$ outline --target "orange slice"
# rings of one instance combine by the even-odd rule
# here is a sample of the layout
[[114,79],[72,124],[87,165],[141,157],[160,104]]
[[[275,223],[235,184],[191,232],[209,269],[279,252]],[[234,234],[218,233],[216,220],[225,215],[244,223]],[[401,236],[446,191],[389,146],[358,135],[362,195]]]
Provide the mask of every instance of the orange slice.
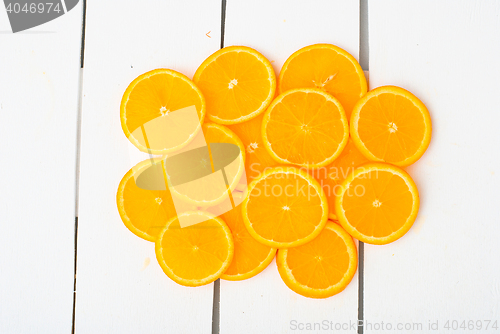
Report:
[[368,161],[358,150],[350,138],[346,146],[338,158],[328,165],[327,166],[313,169],[309,169],[309,173],[320,183],[327,197],[329,208],[329,218],[337,221],[337,217],[335,213],[335,198],[340,193],[341,185],[344,179],[354,172],[355,169]]
[[262,114],[246,122],[229,126],[229,127],[242,141],[245,149],[246,163],[245,161],[247,179],[252,180],[260,176],[266,168],[272,167],[277,165],[277,163],[265,148],[262,138],[262,126],[263,114]]
[[193,79],[204,94],[207,102],[207,116],[211,121],[222,124],[232,124],[244,122],[263,112],[273,99],[276,88],[276,78],[271,63],[257,51],[248,47],[240,46],[231,46],[219,50],[206,59],[197,70]]
[[248,195],[243,203],[242,212],[245,225],[250,234],[258,241],[268,246],[278,248],[286,248],[299,246],[313,239],[319,234],[326,223],[328,215],[328,206],[325,194],[316,180],[304,171],[294,167],[275,167],[267,170],[249,185]]
[[375,244],[387,244],[400,238],[410,229],[416,218],[419,207],[419,196],[417,188],[414,182],[408,174],[400,168],[384,163],[368,163],[356,169],[342,184],[340,193],[335,202],[336,213],[341,224],[347,232],[357,239],[366,243]]
[[[225,126],[213,123],[204,123],[202,128],[206,143],[210,145],[210,151],[206,150],[207,155],[202,155],[187,166],[186,164],[186,168],[196,168],[195,164],[200,164],[199,168],[213,171],[211,164],[217,164],[217,161],[214,162],[214,157],[220,157],[225,155],[224,148],[212,144],[219,143],[228,143],[237,146],[240,153],[237,158],[224,168],[224,170],[231,192],[237,186],[242,176],[245,169],[245,150],[240,138]],[[227,186],[223,176],[219,170],[218,174],[212,174],[205,177],[201,177],[194,181],[171,187],[172,194],[187,203],[201,207],[213,206],[223,201],[228,198]]]
[[310,242],[296,248],[284,249],[279,249],[276,262],[280,276],[288,287],[297,293],[306,297],[315,298],[326,298],[334,295],[344,290],[346,286],[350,283],[357,269],[357,249],[351,236],[340,226],[330,221],[316,238]]
[[155,244],[156,257],[161,267],[167,276],[179,284],[187,286],[200,286],[216,281],[229,266],[233,257],[234,247],[231,231],[221,219],[206,213],[198,211],[185,213],[181,216],[200,215],[207,219],[201,223],[187,227],[181,229],[178,219],[174,218],[167,222],[165,229],[161,232]]
[[[169,191],[165,186],[166,190],[151,190],[143,189],[137,186],[134,178],[134,174],[139,174],[152,165],[149,159],[138,164],[127,172],[122,179],[119,185],[116,197],[118,210],[121,218],[126,227],[136,235],[148,241],[155,241],[158,235],[163,229],[168,220],[176,216],[176,210]],[[155,162],[160,165],[160,161]]]
[[[205,100],[200,90],[184,75],[175,71],[167,69],[156,69],[141,75],[130,83],[123,96],[120,108],[120,118],[123,131],[129,140],[141,151],[156,154],[164,154],[178,149],[188,144],[196,132],[200,130],[205,114]],[[147,123],[157,129],[161,126],[161,132],[170,134],[154,142],[146,140],[142,137],[146,131],[144,127]],[[198,117],[192,122],[181,115],[176,115],[179,111],[194,106]],[[158,135],[149,133],[150,136]],[[153,126],[156,121],[157,127]]]
[[347,143],[349,132],[347,119],[342,106],[334,97],[318,89],[293,89],[285,92],[276,98],[265,113],[262,125],[262,135],[265,146],[269,153],[277,162],[285,164],[294,164],[309,167],[321,167],[330,163],[338,157]]
[[231,230],[234,242],[234,257],[229,267],[221,277],[223,279],[236,281],[250,278],[256,275],[265,269],[272,261],[276,253],[276,248],[272,248],[264,245],[256,241],[248,232],[243,221],[241,209],[241,204],[239,206],[227,212],[221,216]]
[[303,48],[295,52],[285,62],[280,72],[278,89],[280,93],[296,88],[319,88],[329,93],[338,99],[344,108],[348,118],[350,117],[351,111],[355,104],[367,91],[367,82],[361,67],[354,57],[344,50],[336,46],[329,44],[315,44]]
[[429,112],[423,103],[411,93],[402,88],[393,86],[382,86],[371,91],[358,101],[353,111],[351,119],[351,135],[358,149],[370,160],[387,162],[399,166],[407,166],[415,162],[423,155],[430,143],[432,128]]

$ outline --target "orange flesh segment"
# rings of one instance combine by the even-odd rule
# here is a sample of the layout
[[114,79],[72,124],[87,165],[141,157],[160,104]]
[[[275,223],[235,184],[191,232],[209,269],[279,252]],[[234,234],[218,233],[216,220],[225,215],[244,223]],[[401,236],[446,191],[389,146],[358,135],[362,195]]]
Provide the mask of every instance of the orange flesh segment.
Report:
[[293,88],[320,88],[331,94],[338,99],[343,106],[347,115],[348,119],[355,104],[367,91],[367,86],[363,71],[357,61],[345,51],[332,45],[324,44],[307,46],[293,54],[285,64],[280,74],[279,87],[279,92],[281,93]]
[[142,125],[155,118],[162,116],[162,106],[166,109],[164,113],[168,110],[175,111],[195,104],[198,114],[201,109],[202,102],[196,91],[184,80],[180,78],[159,73],[143,80],[138,83],[130,94],[126,107],[127,111],[127,115],[126,122],[128,129],[132,132]]
[[[364,235],[376,237],[385,237],[398,230],[404,225],[411,212],[413,202],[413,198],[405,182],[400,178],[389,172],[379,171],[373,171],[366,174],[366,179],[354,179],[350,186],[354,189],[357,187],[363,187],[367,190],[365,194],[362,198],[345,195],[343,199],[345,214],[351,225]],[[380,207],[375,206],[380,202]],[[378,179],[375,183],[372,179]]]
[[308,170],[308,171],[321,185],[327,197],[329,208],[329,219],[336,219],[335,208],[335,199],[338,194],[340,194],[340,187],[345,178],[354,172],[355,168],[368,161],[359,151],[354,144],[350,138],[346,146],[339,157],[332,163],[327,166]]
[[250,181],[260,176],[266,168],[275,166],[278,164],[271,156],[265,148],[262,138],[261,132],[263,116],[262,114],[248,121],[241,123],[228,126],[242,141],[245,149],[246,163],[245,162],[247,179]]
[[[298,247],[288,249],[287,263],[297,281],[306,286],[316,289],[324,289],[339,282],[343,278],[344,274],[349,268],[349,255],[347,251],[347,247],[341,238],[333,231],[325,229],[314,241]],[[317,257],[321,257],[322,263],[318,264]]]
[[193,78],[195,82],[204,93],[207,105],[207,116],[214,122],[225,124],[230,124],[242,122],[256,116],[269,104],[275,91],[276,83],[275,74],[268,60],[254,50],[246,47],[228,47],[218,51],[208,58],[200,67]]
[[169,189],[165,190],[148,190],[139,188],[136,184],[133,174],[135,169],[140,172],[144,169],[139,166],[149,166],[149,160],[146,160],[127,172],[121,181],[117,195],[117,203],[120,215],[125,224],[132,232],[140,237],[150,241],[154,241],[170,219],[176,216],[176,211]]
[[261,178],[253,181],[248,197],[244,204],[244,216],[245,222],[251,233],[258,241],[273,247],[279,247],[284,248],[302,244],[313,238],[318,234],[326,222],[327,216],[326,198],[319,185],[313,178],[293,167],[284,168],[276,167],[263,174]]
[[221,219],[215,217],[198,224],[182,228],[180,226],[177,218],[170,222],[167,227],[162,233],[156,243],[156,250],[158,261],[167,275],[179,284],[194,286],[206,284],[211,282],[218,278],[227,268],[232,259],[234,247],[229,229]]
[[[419,147],[425,131],[424,118],[412,102],[400,96],[389,94],[380,94],[378,97],[371,99],[365,104],[360,114],[359,129],[359,136],[369,150],[375,155],[382,158],[385,161],[401,161],[415,154]],[[390,124],[394,124],[398,129],[391,132]],[[378,143],[386,143],[382,146]]]
[[276,252],[276,249],[264,245],[256,241],[248,232],[244,224],[240,206],[225,213],[221,217],[226,223],[232,232],[234,243],[234,256],[230,265],[226,271],[222,276],[223,279],[246,279],[254,276],[263,270],[272,260]]
[[271,154],[278,162],[295,164],[303,166],[323,166],[334,160],[341,152],[346,143],[348,135],[347,120],[344,112],[341,106],[329,96],[317,90],[293,90],[279,96],[269,108],[264,117],[263,131],[264,139]]

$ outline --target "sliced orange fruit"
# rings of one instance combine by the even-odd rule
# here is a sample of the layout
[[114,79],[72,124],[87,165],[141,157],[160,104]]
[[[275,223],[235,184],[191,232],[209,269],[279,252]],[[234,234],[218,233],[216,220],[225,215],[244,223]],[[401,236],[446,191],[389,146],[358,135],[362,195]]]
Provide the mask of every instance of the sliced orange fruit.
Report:
[[255,50],[245,46],[231,46],[219,50],[206,59],[196,71],[193,80],[204,94],[207,102],[207,116],[211,121],[222,124],[232,124],[244,122],[263,112],[273,99],[276,88],[276,77],[271,64],[265,57]]
[[256,178],[262,174],[266,168],[272,167],[278,164],[265,148],[262,138],[262,122],[264,113],[246,122],[241,123],[228,126],[242,141],[245,149],[246,163],[245,162],[247,179],[252,180]]
[[405,171],[395,166],[384,163],[369,163],[361,166],[345,179],[341,186],[341,191],[335,202],[336,213],[339,221],[346,231],[355,238],[366,243],[375,244],[386,244],[401,238],[412,226],[416,218],[419,207],[419,195],[415,183]]
[[247,198],[243,202],[242,212],[245,225],[250,234],[258,241],[268,246],[276,248],[286,248],[299,246],[313,239],[319,234],[326,223],[328,216],[328,206],[325,194],[316,180],[304,171],[294,167],[275,167],[267,170],[258,178],[253,181],[249,186]]
[[351,136],[361,153],[371,160],[387,162],[399,166],[407,166],[415,162],[423,155],[430,143],[432,128],[429,112],[423,103],[411,93],[402,88],[393,86],[382,86],[371,91],[358,101],[353,111],[351,119]]
[[341,185],[344,179],[354,172],[355,168],[369,161],[358,150],[350,138],[346,146],[338,158],[328,165],[327,166],[313,169],[309,169],[309,173],[320,183],[327,197],[329,208],[329,218],[336,220],[337,218],[335,211],[335,198],[340,193]]
[[[176,217],[176,210],[169,190],[166,186],[164,190],[151,190],[143,189],[137,186],[135,181],[134,174],[138,175],[151,167],[151,160],[145,160],[129,170],[122,179],[119,185],[116,197],[118,210],[121,218],[127,228],[139,237],[149,241],[155,241],[158,235],[163,229],[165,225],[171,218]],[[161,166],[159,159],[156,163]]]
[[241,209],[241,204],[235,208],[223,214],[221,217],[229,227],[232,233],[234,244],[234,257],[229,267],[221,277],[223,279],[236,281],[250,278],[256,275],[265,269],[272,261],[276,253],[276,248],[269,247],[258,242],[249,234],[244,224]]
[[339,156],[347,143],[349,132],[348,122],[343,108],[336,98],[319,89],[293,89],[285,92],[277,97],[272,103],[264,115],[262,126],[262,133],[264,145],[270,154],[277,162],[285,164],[292,164],[309,167],[321,167],[330,163]]
[[207,213],[198,211],[183,213],[182,216],[200,215],[207,220],[195,225],[181,228],[178,219],[174,218],[167,222],[165,229],[161,232],[155,244],[156,257],[161,267],[167,276],[179,284],[187,286],[201,286],[212,282],[219,278],[229,266],[232,260],[234,252],[234,246],[231,231],[221,219]]
[[288,90],[298,88],[319,88],[331,94],[338,99],[344,108],[348,118],[350,117],[351,111],[355,104],[367,91],[367,82],[361,67],[354,57],[344,50],[336,46],[329,44],[316,44],[302,48],[291,55],[286,61],[280,71],[278,88],[279,94]]
[[[185,75],[169,69],[156,69],[141,75],[131,82],[123,96],[120,108],[120,118],[123,131],[129,140],[141,151],[156,154],[164,154],[178,149],[188,144],[196,132],[200,130],[205,114],[205,100],[200,90]],[[194,120],[186,116],[185,112],[180,116],[180,110],[188,110],[185,108],[194,108],[198,117]],[[143,135],[157,138],[157,140],[146,140]],[[151,130],[145,130],[147,124]],[[165,133],[169,134],[161,136]]]
[[333,222],[329,221],[319,235],[312,241],[296,248],[284,249],[279,249],[276,262],[280,276],[288,287],[297,293],[306,297],[315,298],[326,298],[334,295],[344,290],[351,281],[357,269],[357,249],[351,236],[340,226]]
[[[213,171],[212,167],[217,167],[217,161],[213,161],[216,157],[220,157],[224,158],[226,147],[220,147],[213,144],[220,143],[226,143],[231,144],[237,147],[240,153],[237,158],[224,168],[225,175],[231,191],[235,189],[239,182],[245,169],[245,150],[243,144],[236,134],[223,125],[212,123],[204,123],[202,128],[206,143],[210,146],[210,150],[205,150],[205,154],[200,155],[198,159],[193,160],[186,164],[186,168],[197,168],[192,164],[200,164],[199,169],[208,169],[209,172]],[[172,194],[186,202],[201,207],[213,206],[223,201],[228,196],[227,187],[223,175],[211,173],[205,177],[201,177],[192,182],[187,182],[180,185],[171,187]]]

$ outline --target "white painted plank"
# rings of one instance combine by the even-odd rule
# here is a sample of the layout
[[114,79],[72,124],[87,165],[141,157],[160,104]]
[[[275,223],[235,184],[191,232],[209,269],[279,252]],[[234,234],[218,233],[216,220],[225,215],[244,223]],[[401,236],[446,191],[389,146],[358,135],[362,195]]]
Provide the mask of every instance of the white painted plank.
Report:
[[67,333],[71,332],[72,320],[74,259],[75,177],[82,10],[81,5],[55,20],[23,32],[12,34],[6,11],[1,3],[0,14],[0,146],[1,155],[0,202],[1,221],[0,246],[0,333]]
[[413,92],[428,106],[433,123],[433,137],[429,148],[420,161],[407,169],[419,187],[421,202],[419,215],[412,229],[401,239],[386,246],[365,246],[365,270],[364,307],[365,319],[373,325],[365,327],[365,333],[379,332],[373,326],[381,321],[394,327],[399,323],[422,323],[423,331],[410,326],[401,333],[429,332],[428,324],[438,322],[440,333],[445,332],[446,321],[472,321],[482,320],[482,331],[475,327],[462,332],[477,333],[498,332],[491,327],[485,332],[486,320],[500,321],[500,221],[500,174],[500,149],[498,101],[500,69],[497,62],[500,57],[500,3],[496,1],[410,1],[385,0],[369,3],[370,88],[388,84],[399,85]]
[[[355,1],[287,1],[283,0],[271,2],[263,0],[253,1],[232,0],[227,3],[224,45],[245,45],[255,48],[271,61],[277,74],[287,57],[300,48],[314,43],[331,43],[342,47],[357,58],[359,50],[359,3]],[[221,280],[220,295],[220,330],[221,334],[242,333],[270,333],[301,332],[299,324],[324,322],[343,325],[345,329],[334,332],[356,333],[358,290],[358,278],[356,274],[349,286],[341,293],[328,299],[320,300],[305,298],[290,290],[282,281],[278,273],[274,260],[265,271],[247,281],[235,282]]]
[[84,101],[83,105],[78,254],[76,326],[77,333],[190,333],[211,333],[213,284],[197,288],[182,287],[170,280],[162,271],[155,258],[154,244],[143,240],[132,234],[123,224],[118,214],[115,198],[118,185],[122,177],[130,169],[128,142],[120,127],[119,108],[122,95],[129,83],[140,74],[152,69],[164,67],[174,69],[191,77],[203,60],[220,47],[221,2],[213,0],[194,3],[189,2],[157,0],[142,2],[94,2],[88,4],[84,74]]

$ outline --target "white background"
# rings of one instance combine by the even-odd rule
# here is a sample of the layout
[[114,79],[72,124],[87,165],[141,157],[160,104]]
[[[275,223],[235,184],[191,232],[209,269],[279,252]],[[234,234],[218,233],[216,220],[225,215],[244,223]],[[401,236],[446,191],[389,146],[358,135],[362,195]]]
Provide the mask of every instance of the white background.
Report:
[[[500,2],[492,0],[418,1],[379,0],[368,3],[367,18],[358,1],[263,1],[227,0],[224,24],[224,45],[245,45],[255,48],[271,60],[277,73],[288,55],[303,46],[320,42],[337,44],[357,57],[368,57],[370,88],[389,84],[401,86],[413,92],[428,106],[433,123],[433,139],[424,157],[407,169],[418,185],[422,204],[416,223],[405,237],[387,246],[365,245],[363,266],[343,293],[325,300],[307,299],[289,290],[280,280],[274,261],[262,274],[243,282],[221,281],[215,292],[216,307],[214,312],[214,284],[196,288],[181,287],[167,278],[156,263],[153,244],[136,237],[125,228],[116,209],[115,196],[118,183],[129,167],[127,142],[119,123],[119,103],[127,84],[142,72],[161,67],[172,68],[191,77],[201,61],[221,47],[222,2],[213,0],[193,2],[154,0],[146,1],[88,1],[86,12],[84,66],[81,70],[83,3],[55,21],[12,35],[4,7],[0,7],[0,232],[0,333],[212,333],[213,328],[221,333],[312,333],[295,329],[289,322],[310,323],[325,321],[347,325],[363,317],[366,327],[316,333],[386,333],[410,333],[445,332],[500,333],[491,326],[496,319],[500,327],[500,129],[500,66]],[[482,321],[483,329],[452,329],[454,319],[458,324]],[[77,254],[76,299],[74,304],[75,254]],[[439,325],[438,331],[429,331],[429,321]],[[360,34],[369,41],[360,51]],[[75,217],[78,216],[78,238],[75,246]],[[488,320],[492,320],[488,331],[483,330]],[[358,286],[361,271],[364,285]]]

